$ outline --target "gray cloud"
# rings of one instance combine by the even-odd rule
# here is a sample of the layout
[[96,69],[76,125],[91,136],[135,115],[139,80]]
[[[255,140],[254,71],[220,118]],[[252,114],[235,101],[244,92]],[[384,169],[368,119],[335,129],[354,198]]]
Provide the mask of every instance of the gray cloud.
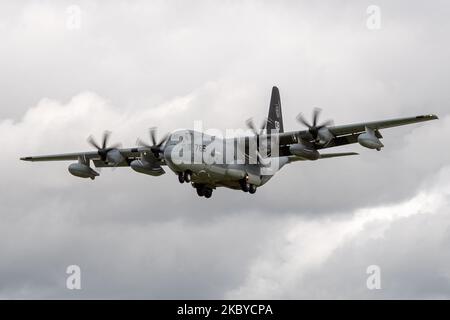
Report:
[[[446,183],[441,181],[450,156],[447,146],[449,133],[449,47],[444,40],[449,27],[447,3],[440,1],[429,7],[422,3],[380,1],[383,28],[372,32],[365,27],[367,5],[373,3],[356,2],[311,4],[289,1],[279,3],[202,1],[188,5],[181,1],[129,3],[118,1],[105,5],[98,2],[29,2],[25,3],[3,2],[0,6],[1,93],[0,140],[3,149],[0,242],[0,298],[58,297],[69,298],[87,297],[190,298],[254,297],[321,298],[347,297],[376,298],[448,298],[448,258],[442,252],[448,242],[447,202],[430,214],[411,214],[397,219],[392,209],[386,218],[354,230],[361,210],[373,209],[373,216],[387,208],[409,203],[424,193],[439,197]],[[280,86],[286,129],[299,129],[294,116],[320,105],[324,110],[324,118],[333,118],[337,124],[437,112],[441,121],[384,131],[386,149],[379,153],[352,146],[341,149],[361,152],[359,157],[289,165],[253,196],[230,190],[217,190],[210,201],[198,198],[192,188],[179,184],[172,172],[158,178],[139,175],[127,169],[105,170],[95,184],[69,176],[66,163],[29,164],[17,161],[20,156],[89,149],[84,139],[91,133],[99,136],[104,129],[113,130],[113,139],[132,147],[137,137],[147,138],[147,127],[158,125],[161,133],[192,125],[195,120],[203,119],[205,128],[240,128],[251,115],[260,120],[266,115],[271,85]],[[381,261],[385,285],[380,293],[365,290],[365,268],[374,261]],[[82,266],[84,288],[80,293],[65,290],[65,268],[72,263]],[[67,7],[74,3],[82,8],[82,24],[79,30],[66,29]],[[367,239],[364,234],[386,229],[383,238]],[[277,267],[286,268],[280,279]]]

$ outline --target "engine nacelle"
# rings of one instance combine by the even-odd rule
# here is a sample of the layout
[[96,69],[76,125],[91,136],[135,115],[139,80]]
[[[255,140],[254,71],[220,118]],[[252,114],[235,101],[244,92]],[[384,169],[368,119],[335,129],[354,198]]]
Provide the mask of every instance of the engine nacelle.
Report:
[[376,135],[374,130],[366,127],[366,132],[358,136],[358,143],[364,147],[371,149],[375,149],[380,150],[385,146],[383,144]]
[[144,160],[133,160],[130,165],[133,170],[139,173],[155,176],[159,176],[165,173],[164,169],[160,166],[152,166],[151,164]]
[[106,155],[106,161],[110,164],[118,165],[123,162],[125,161],[125,159],[119,151],[120,150],[115,149],[111,149]]
[[297,143],[299,144],[294,144],[289,146],[289,149],[292,154],[312,161],[319,159],[320,155],[318,151],[312,148],[307,147],[301,143]]
[[100,174],[87,165],[82,163],[73,163],[75,164],[71,164],[68,168],[68,171],[73,175],[82,178],[90,178],[93,180]]
[[322,146],[325,146],[329,144],[334,138],[334,136],[327,127],[323,127],[318,131],[317,140],[318,140],[317,143]]

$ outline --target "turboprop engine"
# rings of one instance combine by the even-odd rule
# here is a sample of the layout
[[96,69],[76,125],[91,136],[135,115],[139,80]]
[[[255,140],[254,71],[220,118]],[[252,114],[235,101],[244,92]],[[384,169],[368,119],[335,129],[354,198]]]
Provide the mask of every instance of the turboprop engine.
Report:
[[[383,143],[381,142],[377,136],[377,135],[373,129],[366,127],[366,132],[359,135],[358,138],[358,143],[363,146],[370,149],[375,149],[379,151],[384,147]],[[381,137],[379,133],[377,134]]]
[[302,142],[295,144],[289,146],[289,149],[292,154],[306,159],[309,160],[315,160],[319,159],[320,155],[318,151],[311,147],[306,147]]
[[297,121],[306,126],[312,138],[314,139],[315,143],[321,146],[327,146],[334,138],[334,136],[327,127],[333,124],[333,120],[329,120],[321,124],[318,123],[319,116],[322,110],[316,107],[313,112],[313,116],[312,123],[306,120],[302,114],[297,115]]
[[319,145],[324,146],[328,145],[333,139],[334,137],[333,135],[328,128],[324,127],[318,130],[317,138],[316,140]]
[[165,173],[164,169],[161,166],[157,165],[156,166],[144,160],[133,160],[130,165],[133,170],[137,172],[154,176],[159,176]]
[[82,178],[90,178],[94,181],[95,177],[99,176],[99,173],[94,170],[89,166],[85,164],[81,163],[73,163],[68,167],[68,171],[73,175]]

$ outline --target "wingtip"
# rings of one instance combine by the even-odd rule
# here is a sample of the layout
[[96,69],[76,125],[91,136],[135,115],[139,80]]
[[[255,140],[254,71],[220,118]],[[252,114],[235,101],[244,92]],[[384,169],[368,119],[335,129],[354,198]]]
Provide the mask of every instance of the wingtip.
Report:
[[32,159],[32,157],[21,157],[20,160],[25,161],[31,161]]
[[434,120],[438,120],[440,118],[436,115],[434,114],[430,114],[428,115],[422,115],[415,117],[418,119]]

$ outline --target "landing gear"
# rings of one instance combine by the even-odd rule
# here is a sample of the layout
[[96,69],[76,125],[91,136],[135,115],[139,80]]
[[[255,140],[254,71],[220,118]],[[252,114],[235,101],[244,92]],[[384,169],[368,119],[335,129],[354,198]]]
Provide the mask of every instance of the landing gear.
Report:
[[193,186],[195,187],[197,192],[198,196],[208,198],[212,197],[213,189],[204,185],[200,184],[194,184]]
[[190,171],[187,171],[183,172],[179,172],[178,175],[178,179],[180,183],[185,183],[183,182],[190,183],[192,179],[192,172]]
[[257,190],[257,186],[253,184],[251,184],[246,180],[248,179],[244,179],[240,181],[241,190],[244,192],[249,192],[250,194],[254,194],[256,191]]
[[184,183],[185,181],[185,177],[183,172],[180,172],[178,175],[178,179],[180,183]]
[[196,189],[198,196],[202,197],[203,195],[204,197],[204,187],[202,186],[198,186],[200,187],[196,187]]
[[184,181],[188,183],[191,182],[192,174],[190,171],[185,171],[184,174]]
[[206,198],[210,198],[212,196],[212,192],[213,192],[211,188],[205,188],[203,192],[204,192],[204,197]]
[[240,181],[241,190],[244,192],[249,192],[250,188],[250,184],[248,183],[247,179],[244,179]]

